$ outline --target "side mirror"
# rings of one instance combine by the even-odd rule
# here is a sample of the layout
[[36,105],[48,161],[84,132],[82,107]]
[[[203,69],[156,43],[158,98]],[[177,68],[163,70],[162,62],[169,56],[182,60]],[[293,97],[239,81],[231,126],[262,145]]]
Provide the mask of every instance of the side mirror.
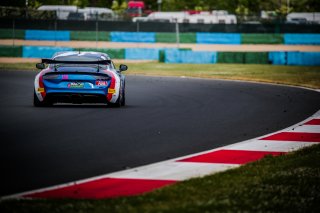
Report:
[[36,66],[37,69],[45,69],[45,64],[43,63],[37,63]]
[[120,72],[125,71],[128,69],[127,65],[121,64],[119,68]]

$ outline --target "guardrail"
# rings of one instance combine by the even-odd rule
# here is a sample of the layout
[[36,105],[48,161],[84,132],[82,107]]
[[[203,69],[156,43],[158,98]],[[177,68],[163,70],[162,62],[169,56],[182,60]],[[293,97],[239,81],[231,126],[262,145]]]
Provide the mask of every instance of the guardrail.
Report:
[[22,51],[22,57],[27,58],[51,58],[56,52],[71,51],[73,50],[73,48],[65,47],[60,47],[42,46],[23,46]]
[[178,33],[179,38],[177,42],[177,34],[173,33],[134,32],[127,32],[87,31],[76,31],[42,30],[24,30],[0,29],[0,39],[14,39],[37,40],[68,41],[72,40],[95,41],[127,42],[146,43],[155,43],[159,42],[168,43],[188,43],[211,44],[233,44],[237,45],[242,44],[268,44],[307,45],[320,45],[320,34],[249,34],[227,33]]
[[26,30],[25,33],[25,40],[45,40],[62,41],[70,41],[70,31],[59,31],[41,30]]
[[320,34],[284,34],[284,44],[291,44],[295,45],[299,44],[308,45],[320,45]]
[[241,44],[241,35],[236,33],[196,33],[196,43],[203,44]]
[[188,49],[166,48],[128,48],[124,49],[84,48],[75,49],[67,47],[37,46],[0,46],[0,57],[13,57],[36,58],[50,58],[57,52],[76,50],[74,51],[93,51],[104,52],[110,55],[114,59],[143,60],[154,60],[166,63],[183,63],[206,64],[224,63],[241,64],[262,64],[285,65],[312,66],[320,66],[320,52],[226,52],[204,51],[193,51]]

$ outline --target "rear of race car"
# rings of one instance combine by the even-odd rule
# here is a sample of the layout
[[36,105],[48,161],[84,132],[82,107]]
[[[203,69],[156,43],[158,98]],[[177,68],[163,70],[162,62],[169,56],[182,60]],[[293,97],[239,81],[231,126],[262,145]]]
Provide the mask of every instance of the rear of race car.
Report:
[[120,72],[127,70],[127,65],[120,65],[119,70],[117,70],[110,58],[106,53],[94,52],[81,52],[69,51],[55,54],[52,59],[42,59],[42,63],[36,64],[36,67],[42,70],[35,76],[34,87],[34,106],[46,106],[51,105],[54,103],[73,103],[77,104],[86,103],[105,103],[112,106],[119,107],[125,105],[125,91],[124,87],[125,83],[125,77]]
[[35,90],[35,106],[48,105],[55,103],[72,103],[76,104],[87,103],[102,103],[113,104],[117,102],[119,98],[121,79],[117,74],[111,71],[90,72],[82,71],[79,67],[77,72],[67,69],[62,69],[56,72],[49,69],[41,71],[36,77],[34,82]]

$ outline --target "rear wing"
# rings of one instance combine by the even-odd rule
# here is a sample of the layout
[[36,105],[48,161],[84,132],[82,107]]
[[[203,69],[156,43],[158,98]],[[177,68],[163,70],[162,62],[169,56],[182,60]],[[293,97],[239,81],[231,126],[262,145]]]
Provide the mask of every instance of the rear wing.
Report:
[[51,64],[91,64],[106,65],[111,64],[111,60],[105,60],[89,61],[62,61],[50,59],[42,59],[42,63]]

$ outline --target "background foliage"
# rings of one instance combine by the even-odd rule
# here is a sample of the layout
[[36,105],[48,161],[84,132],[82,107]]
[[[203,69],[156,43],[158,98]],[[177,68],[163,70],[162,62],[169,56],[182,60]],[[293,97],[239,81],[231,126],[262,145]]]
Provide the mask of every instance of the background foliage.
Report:
[[[261,10],[272,11],[287,11],[287,0],[162,0],[161,9],[163,11],[197,10],[203,10],[207,11],[214,10],[227,10],[229,13],[245,15],[259,15]],[[41,5],[76,5],[82,7],[90,6],[93,7],[106,7],[111,8],[113,4],[121,5],[128,0],[28,0],[28,7],[37,7]],[[290,11],[297,12],[320,12],[320,5],[319,0],[290,0]],[[26,0],[1,0],[0,5],[3,6],[26,7]],[[147,8],[154,11],[158,10],[157,0],[144,0]]]

